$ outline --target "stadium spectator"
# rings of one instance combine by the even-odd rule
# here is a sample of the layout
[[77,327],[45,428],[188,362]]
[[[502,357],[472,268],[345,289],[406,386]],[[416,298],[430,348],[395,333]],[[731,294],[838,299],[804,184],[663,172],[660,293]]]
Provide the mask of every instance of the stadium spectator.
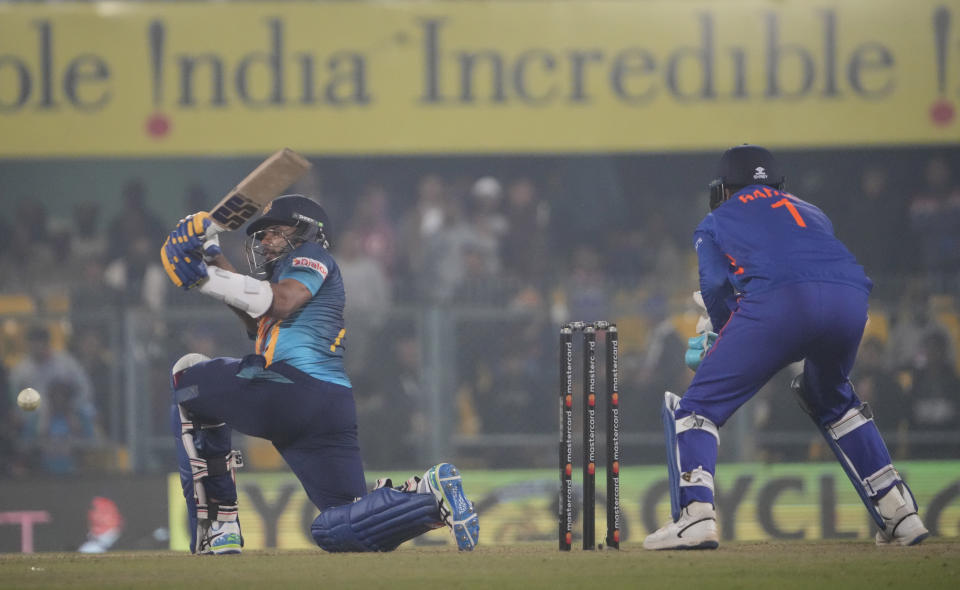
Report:
[[938,323],[932,312],[929,293],[921,286],[911,285],[900,299],[897,311],[892,318],[892,326],[890,331],[888,351],[890,365],[893,370],[909,370],[917,365],[922,343],[929,334],[936,332],[945,333],[945,328]]
[[350,353],[346,358],[346,369],[351,374],[360,374],[365,371],[372,359],[370,347],[379,336],[392,302],[392,290],[390,281],[382,264],[365,250],[362,235],[353,230],[343,232],[335,245],[345,291],[349,298],[349,304],[344,310],[345,326],[347,331]]
[[642,241],[639,250],[630,250],[642,261],[644,277],[654,279],[646,282],[648,286],[652,283],[653,290],[666,294],[670,294],[686,285],[693,273],[684,272],[687,267],[685,255],[669,232],[667,221],[661,213],[654,211],[645,217],[643,224]]
[[514,298],[519,291],[520,284],[511,278],[502,276],[491,263],[486,246],[469,240],[461,245],[460,262],[462,269],[462,274],[458,280],[451,299],[452,303],[482,306],[498,306],[502,308],[513,302]]
[[501,183],[494,176],[483,176],[475,181],[469,190],[470,206],[473,210],[478,224],[482,226],[487,233],[497,236],[498,239],[502,239],[509,229],[509,222],[502,212],[503,191]]
[[[847,240],[850,249],[870,275],[884,278],[910,261],[915,254],[909,241],[890,239],[902,233],[907,211],[907,202],[891,187],[889,169],[879,165],[868,165],[861,173],[857,189],[844,200],[846,213],[838,222],[837,233]],[[863,227],[869,219],[869,229]]]
[[562,279],[563,285],[566,292],[566,301],[569,312],[571,318],[595,318],[604,318],[609,317],[610,305],[610,293],[607,282],[609,278],[606,272],[604,262],[598,249],[590,244],[579,245],[574,251],[570,261],[564,268],[569,269]]
[[[144,307],[152,311],[159,311],[165,307],[168,285],[165,275],[156,255],[156,243],[163,243],[149,238],[150,231],[142,219],[132,218],[127,228],[131,233],[128,241],[122,250],[111,250],[112,254],[120,254],[108,264],[104,271],[104,281],[113,291],[117,299],[125,306]],[[139,225],[139,231],[135,230]]]
[[519,177],[508,183],[506,201],[506,222],[507,226],[502,245],[502,258],[507,271],[517,277],[537,279],[544,277],[548,269],[547,256],[549,221],[549,208],[546,202],[541,201],[537,193],[537,188],[532,179],[528,177]]
[[439,302],[449,302],[464,278],[464,257],[468,250],[481,258],[481,263],[488,274],[496,274],[500,272],[499,241],[496,236],[491,234],[485,226],[479,224],[475,216],[465,214],[460,203],[451,200],[441,227],[425,241],[424,266],[426,279],[421,284],[425,300]]
[[76,472],[85,444],[95,441],[97,437],[95,426],[90,416],[79,410],[73,400],[77,397],[76,383],[56,378],[48,384],[46,402],[49,407],[45,421],[40,423],[36,432],[26,438],[39,448],[43,472],[58,475],[68,475]]
[[[42,403],[36,411],[29,414],[21,414],[21,436],[29,441],[51,431],[51,425],[64,413],[83,426],[84,432],[96,432],[97,411],[93,399],[92,385],[89,377],[77,360],[66,351],[52,349],[49,329],[41,325],[35,325],[27,332],[28,355],[13,367],[10,377],[12,391],[19,391],[27,387],[32,387],[48,398],[54,394],[58,397],[55,404],[53,399],[48,399],[48,403]],[[54,428],[59,428],[63,424],[57,423]]]
[[960,225],[960,187],[952,181],[950,167],[945,157],[939,154],[928,160],[923,173],[924,185],[921,190],[912,196],[909,206],[909,219],[910,227],[920,245],[921,263],[926,270],[935,272],[954,271],[960,269],[960,234],[957,230]]
[[886,359],[888,354],[884,343],[878,336],[868,336],[862,341],[854,369],[851,375],[851,381],[861,400],[870,404],[874,409],[878,426],[886,439],[891,441],[891,446],[897,449],[899,445],[894,442],[898,440],[895,436],[901,426],[905,427],[910,414],[910,406],[903,390],[898,381],[896,372],[889,369]]
[[[921,341],[921,352],[911,373],[911,384],[907,391],[910,402],[910,426],[912,433],[921,434],[951,433],[956,435],[956,424],[960,416],[960,376],[949,353],[949,341],[943,332],[930,332]],[[926,440],[924,445],[912,444],[910,455],[914,458],[955,457],[960,456],[960,445],[955,441]]]
[[75,203],[73,210],[74,232],[72,236],[71,249],[76,262],[80,265],[89,260],[100,260],[105,255],[107,240],[99,230],[100,208],[98,203],[90,201]]
[[113,397],[112,392],[111,373],[116,361],[102,325],[88,324],[76,328],[75,336],[71,340],[70,350],[88,377],[91,385],[93,406],[101,411],[98,422],[104,433],[112,440],[121,442],[123,434],[124,400],[119,396]]
[[217,200],[212,198],[201,184],[195,183],[187,186],[183,200],[183,210],[188,211],[200,211],[209,209]]
[[155,250],[158,243],[162,244],[166,232],[158,217],[148,206],[146,200],[146,187],[141,179],[131,179],[126,182],[122,189],[122,208],[110,221],[107,235],[108,239],[107,254],[115,256],[129,248],[130,244],[139,236],[145,237],[153,247],[150,249]]
[[[683,362],[687,340],[679,334],[671,318],[667,317],[660,320],[649,333],[642,361],[638,362],[637,390],[658,392],[667,391],[684,391],[693,375]],[[650,412],[643,420],[646,425],[653,429],[659,428],[659,417]]]
[[11,218],[17,221],[10,227],[0,253],[0,292],[15,293],[29,293],[35,296],[43,292],[49,291],[45,287],[50,280],[58,281],[57,277],[52,277],[50,270],[54,265],[55,261],[50,239],[46,207],[35,199],[23,199],[18,202],[14,214]]
[[[19,391],[27,387],[32,387],[43,393],[53,381],[57,380],[65,382],[71,385],[73,393],[72,403],[76,410],[83,415],[91,418],[95,417],[96,412],[92,399],[92,388],[89,377],[74,357],[65,351],[52,349],[49,329],[39,324],[31,327],[27,333],[28,355],[13,367],[10,377],[12,391]],[[43,403],[36,415],[43,415]]]
[[386,187],[378,182],[366,183],[360,194],[354,213],[346,227],[356,235],[361,253],[375,261],[389,278],[394,271],[397,252],[395,229],[392,224],[389,208],[390,196]]
[[406,296],[414,297],[416,281],[425,277],[426,269],[426,243],[445,226],[449,210],[449,200],[444,182],[440,176],[435,174],[427,174],[419,178],[415,205],[402,216],[399,232],[399,250],[402,254],[401,271],[407,280],[401,286],[401,293]]
[[428,454],[425,443],[429,435],[429,423],[426,413],[429,404],[427,384],[423,381],[419,339],[406,327],[396,328],[385,331],[386,336],[381,342],[383,350],[378,356],[385,360],[382,371],[364,371],[357,374],[355,386],[361,444],[365,451],[365,460],[372,468],[382,468],[416,460]]
[[[461,395],[468,395],[472,407],[478,414],[481,432],[488,435],[550,433],[556,428],[555,416],[550,412],[544,412],[542,394],[556,384],[553,372],[546,373],[541,342],[534,323],[516,327],[507,342],[501,340],[496,354],[472,363],[472,379],[462,385]],[[543,448],[535,445],[514,445],[471,450],[471,454],[491,468],[520,468],[535,464],[544,453]],[[508,447],[511,452],[503,452]]]

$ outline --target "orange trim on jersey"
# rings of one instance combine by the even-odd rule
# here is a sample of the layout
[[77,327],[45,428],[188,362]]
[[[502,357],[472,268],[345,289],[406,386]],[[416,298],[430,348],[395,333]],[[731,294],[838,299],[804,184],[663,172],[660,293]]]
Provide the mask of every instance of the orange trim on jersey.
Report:
[[264,346],[270,336],[274,337],[269,348],[275,347],[275,335],[270,333],[273,328],[278,328],[279,321],[271,318],[266,315],[260,318],[258,326],[258,332],[255,345],[255,350],[256,354],[265,354]]
[[265,366],[269,366],[272,362],[278,340],[278,336],[280,327],[280,321],[276,321],[270,330],[270,342],[265,353],[263,353],[266,360]]
[[733,273],[736,275],[744,274],[745,270],[742,266],[738,266],[735,259],[731,256],[729,254],[725,254],[730,261],[730,264],[738,269]]
[[265,315],[258,321],[258,330],[255,345],[255,354],[262,354],[263,350],[263,346],[269,326],[269,318]]

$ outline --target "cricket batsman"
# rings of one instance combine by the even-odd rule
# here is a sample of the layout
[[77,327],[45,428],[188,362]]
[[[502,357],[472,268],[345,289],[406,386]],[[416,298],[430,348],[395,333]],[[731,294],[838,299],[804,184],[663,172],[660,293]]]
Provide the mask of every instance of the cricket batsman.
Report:
[[873,285],[853,256],[834,235],[832,224],[820,209],[784,191],[784,177],[772,153],[757,145],[742,145],[728,149],[720,158],[718,176],[710,185],[710,212],[693,232],[699,267],[700,293],[707,315],[686,353],[687,364],[697,372],[682,398],[667,391],[662,414],[665,429],[673,521],[646,537],[643,546],[649,550],[718,548],[714,487],[720,427],[778,371],[793,362],[804,361],[804,369],[790,387],[831,448],[878,527],[877,545],[916,545],[928,536],[909,488],[896,468],[875,424],[870,407],[858,399],[849,379],[867,318],[868,297]]
[[183,489],[193,534],[190,551],[200,554],[240,554],[243,544],[238,512],[235,472],[243,464],[238,452],[231,450],[231,429],[272,441],[321,513],[310,527],[315,542],[326,551],[391,551],[403,542],[445,524],[451,528],[460,550],[472,550],[478,542],[478,518],[472,503],[464,495],[459,472],[452,464],[440,463],[395,489],[387,479],[367,494],[359,446],[354,396],[342,362],[346,343],[344,321],[345,294],[339,267],[329,252],[329,220],[322,206],[300,194],[276,197],[248,227],[247,255],[253,277],[239,273],[222,253],[215,225],[205,211],[190,215],[173,230],[160,251],[164,267],[173,283],[225,302],[243,322],[256,350],[245,358],[207,358],[194,352],[181,357],[172,367],[173,402],[171,416]]

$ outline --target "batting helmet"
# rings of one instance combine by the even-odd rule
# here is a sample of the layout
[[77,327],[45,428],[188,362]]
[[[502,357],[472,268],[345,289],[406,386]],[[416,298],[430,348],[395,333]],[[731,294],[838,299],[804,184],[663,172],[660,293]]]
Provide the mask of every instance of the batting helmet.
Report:
[[249,225],[246,230],[247,235],[252,236],[256,233],[273,225],[284,225],[293,226],[304,229],[304,235],[298,236],[305,241],[316,241],[322,243],[326,242],[329,231],[329,220],[323,207],[311,199],[299,194],[279,196],[265,207],[260,217]]
[[[255,275],[270,274],[277,260],[303,242],[316,242],[326,249],[330,249],[329,234],[329,220],[323,207],[311,199],[299,194],[279,196],[265,207],[260,217],[247,227],[246,232],[249,237],[246,250],[247,257],[251,270]],[[264,248],[261,242],[264,230],[275,225],[293,226],[297,230],[287,237],[287,245],[282,255],[270,255]]]

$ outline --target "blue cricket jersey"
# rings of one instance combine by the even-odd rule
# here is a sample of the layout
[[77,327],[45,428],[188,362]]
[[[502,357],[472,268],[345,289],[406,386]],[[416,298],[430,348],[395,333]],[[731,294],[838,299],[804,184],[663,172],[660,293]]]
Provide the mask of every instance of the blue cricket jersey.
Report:
[[834,235],[832,223],[819,208],[788,193],[761,185],[751,185],[737,192],[713,211],[699,224],[694,233],[694,243],[698,257],[701,292],[715,331],[719,331],[726,323],[738,297],[786,284],[812,281],[841,283],[860,288],[869,293],[873,284],[848,249]]
[[340,269],[333,257],[319,244],[308,242],[300,245],[278,262],[270,279],[273,284],[290,277],[303,284],[314,296],[288,318],[281,321],[265,316],[260,319],[256,343],[256,352],[266,358],[267,366],[276,361],[281,361],[320,380],[350,387],[351,383],[344,370],[343,359],[345,344],[344,316],[345,294]]

